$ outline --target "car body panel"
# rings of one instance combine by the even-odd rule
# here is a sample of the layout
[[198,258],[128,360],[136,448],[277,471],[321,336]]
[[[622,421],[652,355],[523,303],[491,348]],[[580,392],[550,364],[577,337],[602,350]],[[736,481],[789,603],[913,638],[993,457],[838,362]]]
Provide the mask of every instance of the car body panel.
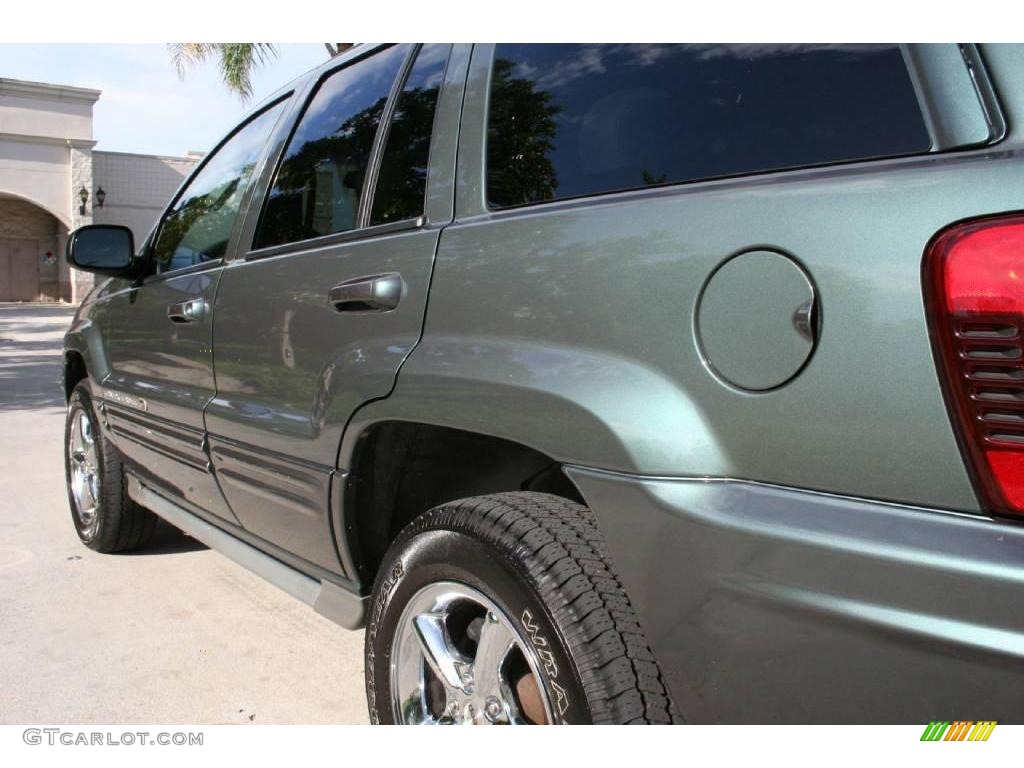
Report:
[[103,426],[110,431],[121,452],[175,492],[178,496],[232,523],[237,522],[210,471],[205,448],[203,409],[215,393],[212,347],[212,318],[208,309],[205,318],[193,323],[174,323],[167,317],[168,307],[179,302],[199,300],[212,308],[222,267],[215,265],[183,274],[154,277],[138,283],[113,278],[95,292],[91,308],[91,321],[103,330],[102,350],[106,372],[94,394],[103,406]]
[[953,711],[1014,723],[1024,718],[1021,677],[1024,672],[1024,619],[1012,607],[1024,596],[1024,527],[976,516],[885,504],[740,481],[637,477],[569,467],[567,471],[599,519],[617,567],[682,715],[690,722],[836,723],[847,722],[900,723],[947,719]]
[[[423,340],[404,367],[393,397],[395,410],[409,412],[401,403],[427,398],[422,410],[433,418],[514,439],[581,465],[645,474],[735,477],[921,505],[978,511],[978,505],[951,428],[935,372],[920,288],[920,259],[931,236],[951,221],[1024,206],[1021,166],[997,150],[942,154],[773,173],[546,204],[502,212],[487,212],[482,199],[489,53],[480,45],[474,53],[463,115],[456,220],[442,235]],[[816,351],[802,372],[785,387],[761,394],[738,391],[715,378],[702,361],[692,322],[707,275],[736,253],[764,248],[788,254],[804,266],[821,294],[822,322]],[[564,409],[544,391],[550,384],[569,394],[572,406]],[[455,387],[461,396],[442,402],[436,395]],[[601,425],[614,424],[613,439],[600,439]]]
[[108,399],[123,397],[126,402],[136,401],[148,413],[201,432],[203,428],[202,410],[215,391],[212,351],[212,319],[208,310],[205,319],[192,323],[175,323],[168,316],[168,308],[181,301],[197,299],[212,307],[221,271],[220,265],[178,276],[155,276],[136,285],[120,279],[110,281],[98,291],[94,301],[93,321],[104,329],[104,349],[110,374],[103,380],[104,389],[110,391]]

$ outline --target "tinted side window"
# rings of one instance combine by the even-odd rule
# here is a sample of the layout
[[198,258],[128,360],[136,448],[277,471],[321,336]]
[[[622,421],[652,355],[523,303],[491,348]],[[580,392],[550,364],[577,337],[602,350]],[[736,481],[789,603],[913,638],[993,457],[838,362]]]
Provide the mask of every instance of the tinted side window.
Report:
[[381,161],[371,215],[371,224],[378,224],[418,217],[423,214],[430,143],[437,100],[451,46],[446,44],[427,44],[421,48],[397,101],[388,133],[386,147]]
[[927,152],[931,143],[899,47],[879,45],[497,45],[492,75],[487,154],[487,190],[491,205],[508,206],[676,182],[843,161]]
[[370,153],[389,94],[410,46],[399,45],[352,64],[330,75],[319,86],[300,120],[286,149],[267,199],[255,240],[256,249],[350,230],[354,228]]
[[221,146],[191,181],[164,217],[154,245],[157,272],[165,272],[223,257],[244,195],[259,157],[285,102],[280,102],[256,116],[244,125]]

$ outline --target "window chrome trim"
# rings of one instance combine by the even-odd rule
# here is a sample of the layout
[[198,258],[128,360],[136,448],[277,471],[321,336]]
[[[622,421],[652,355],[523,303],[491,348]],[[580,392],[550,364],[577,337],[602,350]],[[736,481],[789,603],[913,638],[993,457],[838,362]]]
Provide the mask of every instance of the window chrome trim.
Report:
[[960,44],[959,47],[978,97],[985,119],[989,126],[989,141],[985,144],[997,144],[1006,138],[1008,131],[1008,125],[1000,103],[991,80],[981,52],[976,44]]
[[357,228],[318,237],[268,247],[250,251],[245,256],[235,261],[248,262],[283,255],[319,249],[334,246],[374,239],[381,236],[424,229],[425,219],[422,215],[415,218],[381,224],[369,227]]
[[822,176],[842,174],[857,175],[876,172],[888,165],[903,166],[923,166],[972,156],[982,151],[986,147],[968,147],[944,152],[929,152],[789,168],[671,183],[642,188],[621,190],[555,199],[501,208],[488,208],[479,212],[456,217],[452,224],[465,224],[494,221],[543,214],[554,214],[562,211],[623,204],[657,198],[666,198],[724,190],[752,188],[790,181],[790,177],[798,181],[807,178],[811,181]]
[[949,43],[913,43],[900,46],[922,114],[932,140],[932,153],[994,144],[1002,139],[1006,130],[1006,124],[980,55],[974,45]]
[[191,274],[214,270],[221,267],[227,262],[222,256],[221,258],[213,259],[173,270],[151,274],[144,277],[139,281],[139,285],[147,285],[169,279]]

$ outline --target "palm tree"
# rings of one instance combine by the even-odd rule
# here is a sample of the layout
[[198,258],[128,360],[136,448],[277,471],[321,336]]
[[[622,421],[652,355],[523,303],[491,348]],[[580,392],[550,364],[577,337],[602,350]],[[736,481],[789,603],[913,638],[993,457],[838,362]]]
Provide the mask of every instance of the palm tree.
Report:
[[[183,77],[186,70],[190,67],[203,62],[212,57],[217,58],[225,85],[243,100],[249,99],[252,94],[251,76],[255,68],[278,54],[276,47],[269,43],[175,43],[168,45],[172,60],[178,70],[179,76]],[[353,43],[324,43],[329,55],[333,57],[352,47]]]

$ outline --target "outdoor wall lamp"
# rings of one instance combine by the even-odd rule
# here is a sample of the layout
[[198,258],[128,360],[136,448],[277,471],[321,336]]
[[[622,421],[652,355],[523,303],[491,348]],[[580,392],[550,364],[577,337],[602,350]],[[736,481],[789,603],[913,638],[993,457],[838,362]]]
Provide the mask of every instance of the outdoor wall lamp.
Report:
[[86,204],[89,198],[89,192],[83,185],[79,191],[79,196],[81,203],[79,211],[81,215],[85,216],[86,210]]
[[105,199],[106,197],[106,193],[100,185],[96,192],[96,199],[97,207],[103,208]]

